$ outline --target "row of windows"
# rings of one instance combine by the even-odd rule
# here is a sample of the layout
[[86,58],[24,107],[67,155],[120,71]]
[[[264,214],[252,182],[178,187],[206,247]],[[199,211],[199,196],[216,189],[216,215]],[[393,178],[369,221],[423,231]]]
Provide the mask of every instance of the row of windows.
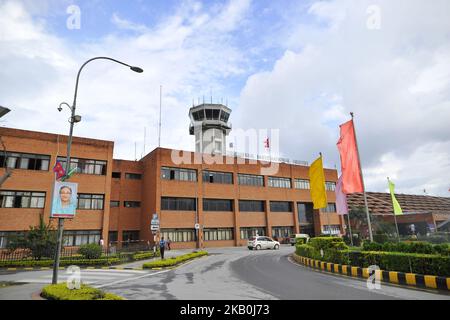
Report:
[[[195,198],[161,197],[161,206],[162,210],[181,211],[196,211],[196,205]],[[223,199],[203,199],[203,211],[233,211],[233,200]],[[246,212],[265,212],[265,201],[255,200],[239,200],[239,211]],[[270,201],[270,212],[293,212],[292,202],[288,201]],[[312,204],[306,203],[297,203],[298,212],[302,217],[301,222],[305,222],[308,220],[312,219]],[[322,209],[322,212],[332,213],[336,212],[336,205],[333,203],[329,203],[326,209]]]
[[234,240],[234,235],[233,228],[220,228],[216,229],[208,228],[204,228],[203,231],[204,240],[207,241],[211,241],[230,240]]
[[206,171],[204,170],[202,174],[203,176],[203,182],[215,183],[228,184],[233,184],[233,175],[232,173],[220,172]]
[[205,119],[208,120],[219,120],[225,122],[227,122],[230,114],[227,112],[223,110],[219,109],[202,109],[200,110],[192,113],[192,115],[195,121],[201,121]]
[[63,236],[63,245],[66,246],[79,246],[85,244],[93,243],[97,243],[98,245],[101,235],[100,230],[83,230],[79,231],[64,231]]
[[46,193],[44,192],[33,192],[11,191],[0,191],[0,207],[3,208],[44,208],[45,203],[45,199]]
[[196,170],[189,169],[175,168],[162,167],[161,170],[161,178],[165,180],[169,180],[188,181],[197,181],[197,174]]
[[[123,206],[127,208],[138,208],[141,206],[141,202],[137,201],[124,201]],[[111,208],[116,207],[120,207],[120,201],[117,201],[114,200],[110,201],[110,206]]]
[[48,171],[49,167],[50,159],[50,155],[43,155],[22,153],[12,152],[6,152],[6,159],[4,152],[0,156],[0,167],[6,167],[15,169],[36,170]]
[[[106,175],[107,170],[106,166],[107,162],[100,160],[95,160],[76,158],[70,158],[70,170],[76,168],[77,173],[97,175]],[[58,157],[57,160],[59,160],[64,169],[66,168],[66,157]]]
[[[0,191],[0,208],[44,208],[45,202],[46,192],[37,192],[15,191]],[[78,199],[77,208],[84,210],[103,210],[104,199],[104,195],[86,194],[78,194]]]
[[[161,178],[165,180],[192,181],[197,181],[197,172],[193,169],[174,168],[162,167],[161,170]],[[233,174],[228,172],[216,172],[203,170],[203,182],[229,184],[233,184]],[[260,186],[264,187],[264,177],[260,175],[238,174],[238,185]],[[269,187],[282,188],[290,188],[292,187],[290,178],[268,176],[268,183]],[[310,184],[309,180],[303,179],[294,179],[294,189],[310,189]],[[327,191],[335,191],[336,182],[326,182],[325,186]]]

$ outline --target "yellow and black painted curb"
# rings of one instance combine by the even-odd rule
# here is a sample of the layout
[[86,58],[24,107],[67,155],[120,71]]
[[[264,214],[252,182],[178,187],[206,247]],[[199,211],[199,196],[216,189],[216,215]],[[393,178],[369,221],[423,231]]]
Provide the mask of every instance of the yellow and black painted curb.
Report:
[[[443,290],[450,290],[450,277],[446,277],[399,272],[393,271],[375,270],[375,275],[380,278],[381,281],[400,285],[405,285],[420,288],[425,288]],[[354,266],[331,263],[300,256],[294,253],[292,256],[295,261],[306,266],[324,271],[347,276],[361,278],[369,278],[369,272],[368,268],[354,267]]]

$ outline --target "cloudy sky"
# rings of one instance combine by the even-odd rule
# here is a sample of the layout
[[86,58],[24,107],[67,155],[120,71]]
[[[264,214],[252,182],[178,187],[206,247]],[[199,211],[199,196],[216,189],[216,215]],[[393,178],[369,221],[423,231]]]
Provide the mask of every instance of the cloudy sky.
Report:
[[[119,65],[97,60],[83,70],[79,88],[77,113],[84,118],[75,128],[75,135],[115,141],[115,158],[134,159],[136,141],[140,157],[144,148],[144,129],[146,133],[146,153],[156,147],[158,142],[159,87],[163,88],[163,103],[161,145],[165,147],[194,150],[193,138],[188,133],[188,111],[193,101],[209,100],[211,91],[214,102],[227,101],[233,112],[230,119],[234,129],[280,129],[280,156],[311,162],[322,151],[327,168],[340,167],[336,144],[339,134],[338,125],[348,120],[350,111],[354,112],[366,186],[368,191],[387,191],[386,176],[394,181],[398,192],[449,196],[450,178],[450,2],[446,0],[326,1],[261,0],[213,1],[123,1],[119,0],[69,1],[0,0],[0,104],[13,110],[0,121],[2,126],[64,134],[68,132],[68,110],[58,113],[56,109],[60,102],[72,102],[76,74],[83,61],[95,56],[109,56],[143,68],[145,73],[137,74]],[[80,9],[79,20],[76,14],[71,4]]]

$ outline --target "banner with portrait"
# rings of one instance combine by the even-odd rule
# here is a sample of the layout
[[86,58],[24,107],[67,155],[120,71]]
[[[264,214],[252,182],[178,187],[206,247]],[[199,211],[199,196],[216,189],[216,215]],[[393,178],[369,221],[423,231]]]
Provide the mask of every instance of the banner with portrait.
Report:
[[53,193],[51,213],[51,218],[72,218],[76,215],[77,201],[77,190],[78,184],[74,183],[59,181],[55,181]]

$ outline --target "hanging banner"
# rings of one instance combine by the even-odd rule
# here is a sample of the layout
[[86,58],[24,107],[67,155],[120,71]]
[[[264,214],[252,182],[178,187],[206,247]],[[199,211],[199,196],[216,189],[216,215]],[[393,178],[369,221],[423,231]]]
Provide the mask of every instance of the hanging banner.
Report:
[[51,216],[53,218],[72,218],[75,216],[77,205],[77,190],[78,184],[76,183],[65,182],[59,181],[55,181],[53,193]]

